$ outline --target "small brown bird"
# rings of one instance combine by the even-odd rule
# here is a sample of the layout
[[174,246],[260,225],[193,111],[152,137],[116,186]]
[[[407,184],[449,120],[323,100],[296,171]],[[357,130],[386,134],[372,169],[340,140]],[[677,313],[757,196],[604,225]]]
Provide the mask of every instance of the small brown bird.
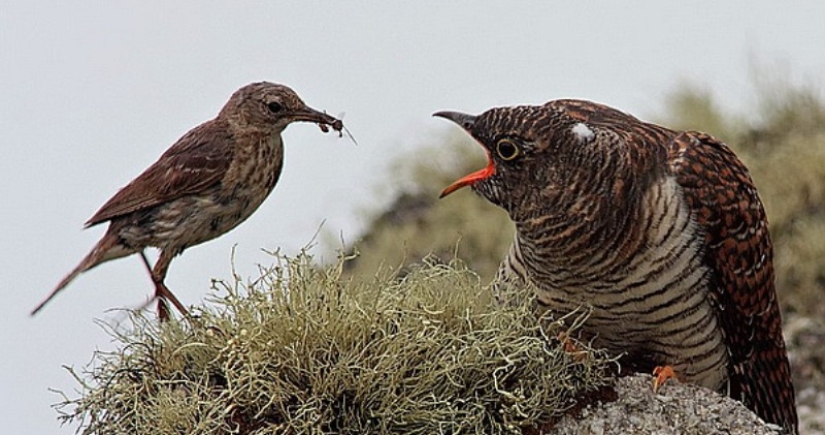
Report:
[[724,393],[742,402],[762,418],[796,434],[797,422],[794,393],[774,284],[773,251],[764,209],[746,168],[727,146],[704,132],[677,131],[645,122],[607,106],[579,100],[559,100],[536,106],[494,108],[477,116],[453,112],[435,113],[458,124],[484,147],[490,160],[486,168],[462,178],[444,190],[442,197],[468,184],[477,193],[507,211],[516,226],[515,241],[498,274],[504,282],[528,282],[536,288],[537,305],[562,313],[587,305],[593,310],[582,331],[598,345],[622,356],[623,365],[644,373],[665,365],[683,379]]
[[[75,269],[62,280],[47,298],[32,311],[33,316],[79,274],[107,261],[139,253],[154,282],[159,314],[162,321],[170,317],[165,300],[169,299],[182,314],[187,315],[186,309],[163,283],[171,260],[187,248],[213,239],[235,228],[255,211],[274,188],[282,169],[283,153],[281,133],[289,124],[299,121],[317,123],[324,132],[330,127],[339,132],[344,127],[340,120],[308,107],[291,88],[278,84],[260,82],[247,85],[236,91],[215,118],[196,127],[185,134],[152,165],[119,191],[86,222],[87,227],[110,221],[107,232]],[[152,268],[143,252],[146,247],[160,248],[160,257]]]

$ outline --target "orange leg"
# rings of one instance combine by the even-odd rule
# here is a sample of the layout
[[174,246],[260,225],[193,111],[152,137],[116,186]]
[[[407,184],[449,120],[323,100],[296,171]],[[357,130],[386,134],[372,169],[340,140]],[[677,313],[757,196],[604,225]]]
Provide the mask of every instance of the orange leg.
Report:
[[564,351],[572,356],[577,361],[583,361],[586,357],[586,352],[579,349],[569,336],[568,332],[560,332],[556,337],[561,341]]
[[653,392],[657,393],[659,388],[669,379],[675,379],[680,382],[680,380],[673,367],[669,365],[663,366],[658,366],[654,368],[653,373],[654,378],[653,385]]

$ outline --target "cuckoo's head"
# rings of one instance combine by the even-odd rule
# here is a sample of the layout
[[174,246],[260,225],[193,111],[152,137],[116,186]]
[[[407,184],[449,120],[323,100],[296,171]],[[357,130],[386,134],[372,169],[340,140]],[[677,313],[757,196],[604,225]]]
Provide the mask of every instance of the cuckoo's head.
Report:
[[331,116],[307,106],[297,94],[290,88],[283,85],[266,82],[257,82],[245,86],[239,89],[233,94],[220,112],[219,116],[246,128],[250,127],[273,133],[281,133],[290,123],[299,121],[317,123],[326,132],[326,126],[330,126],[338,132],[344,127],[341,121]]
[[592,201],[617,201],[616,195],[627,195],[628,185],[638,178],[630,167],[633,159],[628,157],[626,140],[634,135],[610,127],[627,120],[627,125],[641,122],[630,116],[598,104],[575,100],[556,100],[540,106],[521,106],[493,108],[479,115],[472,115],[450,111],[438,112],[433,115],[453,121],[471,135],[486,151],[488,158],[487,166],[456,181],[441,192],[443,197],[467,185],[485,198],[508,211],[512,218],[529,217],[549,210],[576,215],[585,215],[591,211]]

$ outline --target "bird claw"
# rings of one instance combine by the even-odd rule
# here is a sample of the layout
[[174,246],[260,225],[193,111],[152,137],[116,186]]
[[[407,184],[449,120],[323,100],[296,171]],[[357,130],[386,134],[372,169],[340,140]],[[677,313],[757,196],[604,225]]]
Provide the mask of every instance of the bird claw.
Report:
[[170,311],[168,305],[168,301],[170,301],[184,317],[189,318],[189,312],[170,290],[161,282],[155,282],[156,290],[155,297],[158,301],[158,313],[159,319],[163,322],[169,320],[170,316]]
[[574,342],[570,337],[567,332],[561,332],[557,335],[557,339],[562,343],[562,347],[564,352],[572,356],[575,360],[579,362],[583,361],[586,357],[586,351],[581,350]]
[[165,299],[161,297],[156,297],[157,301],[157,307],[158,317],[161,322],[167,322],[170,318],[170,314],[168,305]]
[[654,378],[653,383],[653,392],[657,393],[659,388],[669,379],[674,379],[680,381],[678,376],[672,366],[668,365],[663,366],[658,366],[654,368],[653,373]]

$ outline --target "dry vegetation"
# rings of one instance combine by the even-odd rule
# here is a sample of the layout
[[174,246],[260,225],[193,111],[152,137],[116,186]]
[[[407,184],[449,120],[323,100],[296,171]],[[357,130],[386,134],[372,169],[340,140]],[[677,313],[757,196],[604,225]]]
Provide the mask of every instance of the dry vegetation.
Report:
[[262,269],[260,278],[251,283],[217,283],[217,295],[195,320],[164,323],[136,314],[128,331],[111,331],[120,348],[112,353],[96,353],[94,366],[75,376],[82,382],[81,398],[65,400],[60,406],[65,421],[79,421],[83,434],[357,434],[516,433],[558,419],[584,393],[605,384],[605,369],[614,366],[596,352],[580,357],[563,351],[553,334],[570,331],[582,318],[559,319],[543,329],[527,302],[521,306],[493,307],[476,274],[457,264],[444,265],[425,263],[408,271],[402,280],[390,275],[356,282],[341,279],[341,266],[320,269],[307,254],[294,258],[276,256],[276,265]]

